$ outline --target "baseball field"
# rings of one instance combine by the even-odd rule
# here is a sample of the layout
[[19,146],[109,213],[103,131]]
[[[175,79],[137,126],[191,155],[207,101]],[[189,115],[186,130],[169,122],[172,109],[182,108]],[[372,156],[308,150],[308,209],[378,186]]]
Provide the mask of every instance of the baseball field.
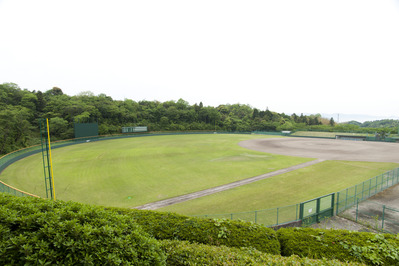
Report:
[[[149,203],[215,187],[287,168],[320,158],[317,154],[304,153],[293,156],[265,146],[264,141],[274,145],[293,138],[287,138],[253,135],[221,134],[203,134],[199,135],[172,135],[108,140],[74,145],[53,150],[53,161],[56,198],[106,206],[134,207]],[[399,166],[398,162],[390,160],[364,161],[348,160],[344,156],[342,161],[334,157],[326,159],[316,164],[208,196],[165,207],[160,209],[185,214],[198,214],[246,211],[269,208],[293,204],[343,189]],[[45,189],[41,154],[36,154],[14,163],[3,171],[0,178],[3,182],[25,191],[45,197]],[[324,143],[312,144],[313,148],[318,145],[326,151],[338,143],[334,142],[328,145]],[[257,151],[251,145],[258,146]],[[338,148],[337,154],[343,153]],[[285,146],[293,146],[285,142]],[[302,149],[309,150],[306,145]],[[301,145],[296,142],[297,148]]]

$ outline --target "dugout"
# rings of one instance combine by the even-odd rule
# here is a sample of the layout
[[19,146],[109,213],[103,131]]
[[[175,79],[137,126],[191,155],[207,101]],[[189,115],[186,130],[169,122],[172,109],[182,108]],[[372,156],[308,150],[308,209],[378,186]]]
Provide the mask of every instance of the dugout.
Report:
[[345,140],[360,141],[364,141],[368,138],[365,136],[349,135],[336,135],[336,139]]

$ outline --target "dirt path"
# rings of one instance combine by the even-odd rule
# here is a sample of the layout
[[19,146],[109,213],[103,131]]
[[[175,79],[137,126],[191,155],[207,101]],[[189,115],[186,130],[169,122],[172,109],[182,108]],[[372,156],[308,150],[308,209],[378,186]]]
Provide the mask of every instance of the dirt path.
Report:
[[206,196],[223,191],[251,183],[278,175],[282,174],[302,168],[322,162],[325,159],[319,159],[293,166],[275,171],[261,175],[241,180],[231,183],[208,189],[192,193],[171,198],[155,202],[150,203],[136,207],[134,209],[139,209],[154,210],[163,207],[182,202],[201,197]]

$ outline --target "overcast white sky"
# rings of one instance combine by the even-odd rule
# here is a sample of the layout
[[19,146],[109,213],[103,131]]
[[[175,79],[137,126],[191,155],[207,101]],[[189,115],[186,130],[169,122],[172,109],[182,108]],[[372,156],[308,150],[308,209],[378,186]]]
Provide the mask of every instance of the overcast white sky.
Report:
[[26,89],[46,91],[55,86],[60,87],[67,95],[75,95],[83,91],[91,91],[96,95],[104,93],[115,99],[150,100],[168,101],[182,98],[192,104],[201,102],[205,105],[216,106],[220,104],[235,103],[247,104],[260,109],[287,113],[337,113],[364,114],[388,117],[399,116],[399,0],[284,0],[262,1],[206,0],[190,1],[74,0],[0,0],[0,83],[13,82]]

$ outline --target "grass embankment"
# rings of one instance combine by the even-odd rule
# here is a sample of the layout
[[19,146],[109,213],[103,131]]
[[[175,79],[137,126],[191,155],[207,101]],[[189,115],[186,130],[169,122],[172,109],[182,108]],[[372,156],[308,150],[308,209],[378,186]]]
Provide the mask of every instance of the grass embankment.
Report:
[[[266,173],[305,162],[312,159],[269,154],[245,149],[237,145],[240,141],[257,138],[264,138],[269,136],[209,134],[207,135],[184,135],[145,137],[92,142],[54,149],[52,153],[54,170],[55,187],[57,199],[70,200],[86,203],[107,206],[132,207],[217,186]],[[45,198],[43,170],[41,154],[37,154],[24,159],[13,164],[3,171],[1,175],[1,180],[17,188],[40,196]]]

